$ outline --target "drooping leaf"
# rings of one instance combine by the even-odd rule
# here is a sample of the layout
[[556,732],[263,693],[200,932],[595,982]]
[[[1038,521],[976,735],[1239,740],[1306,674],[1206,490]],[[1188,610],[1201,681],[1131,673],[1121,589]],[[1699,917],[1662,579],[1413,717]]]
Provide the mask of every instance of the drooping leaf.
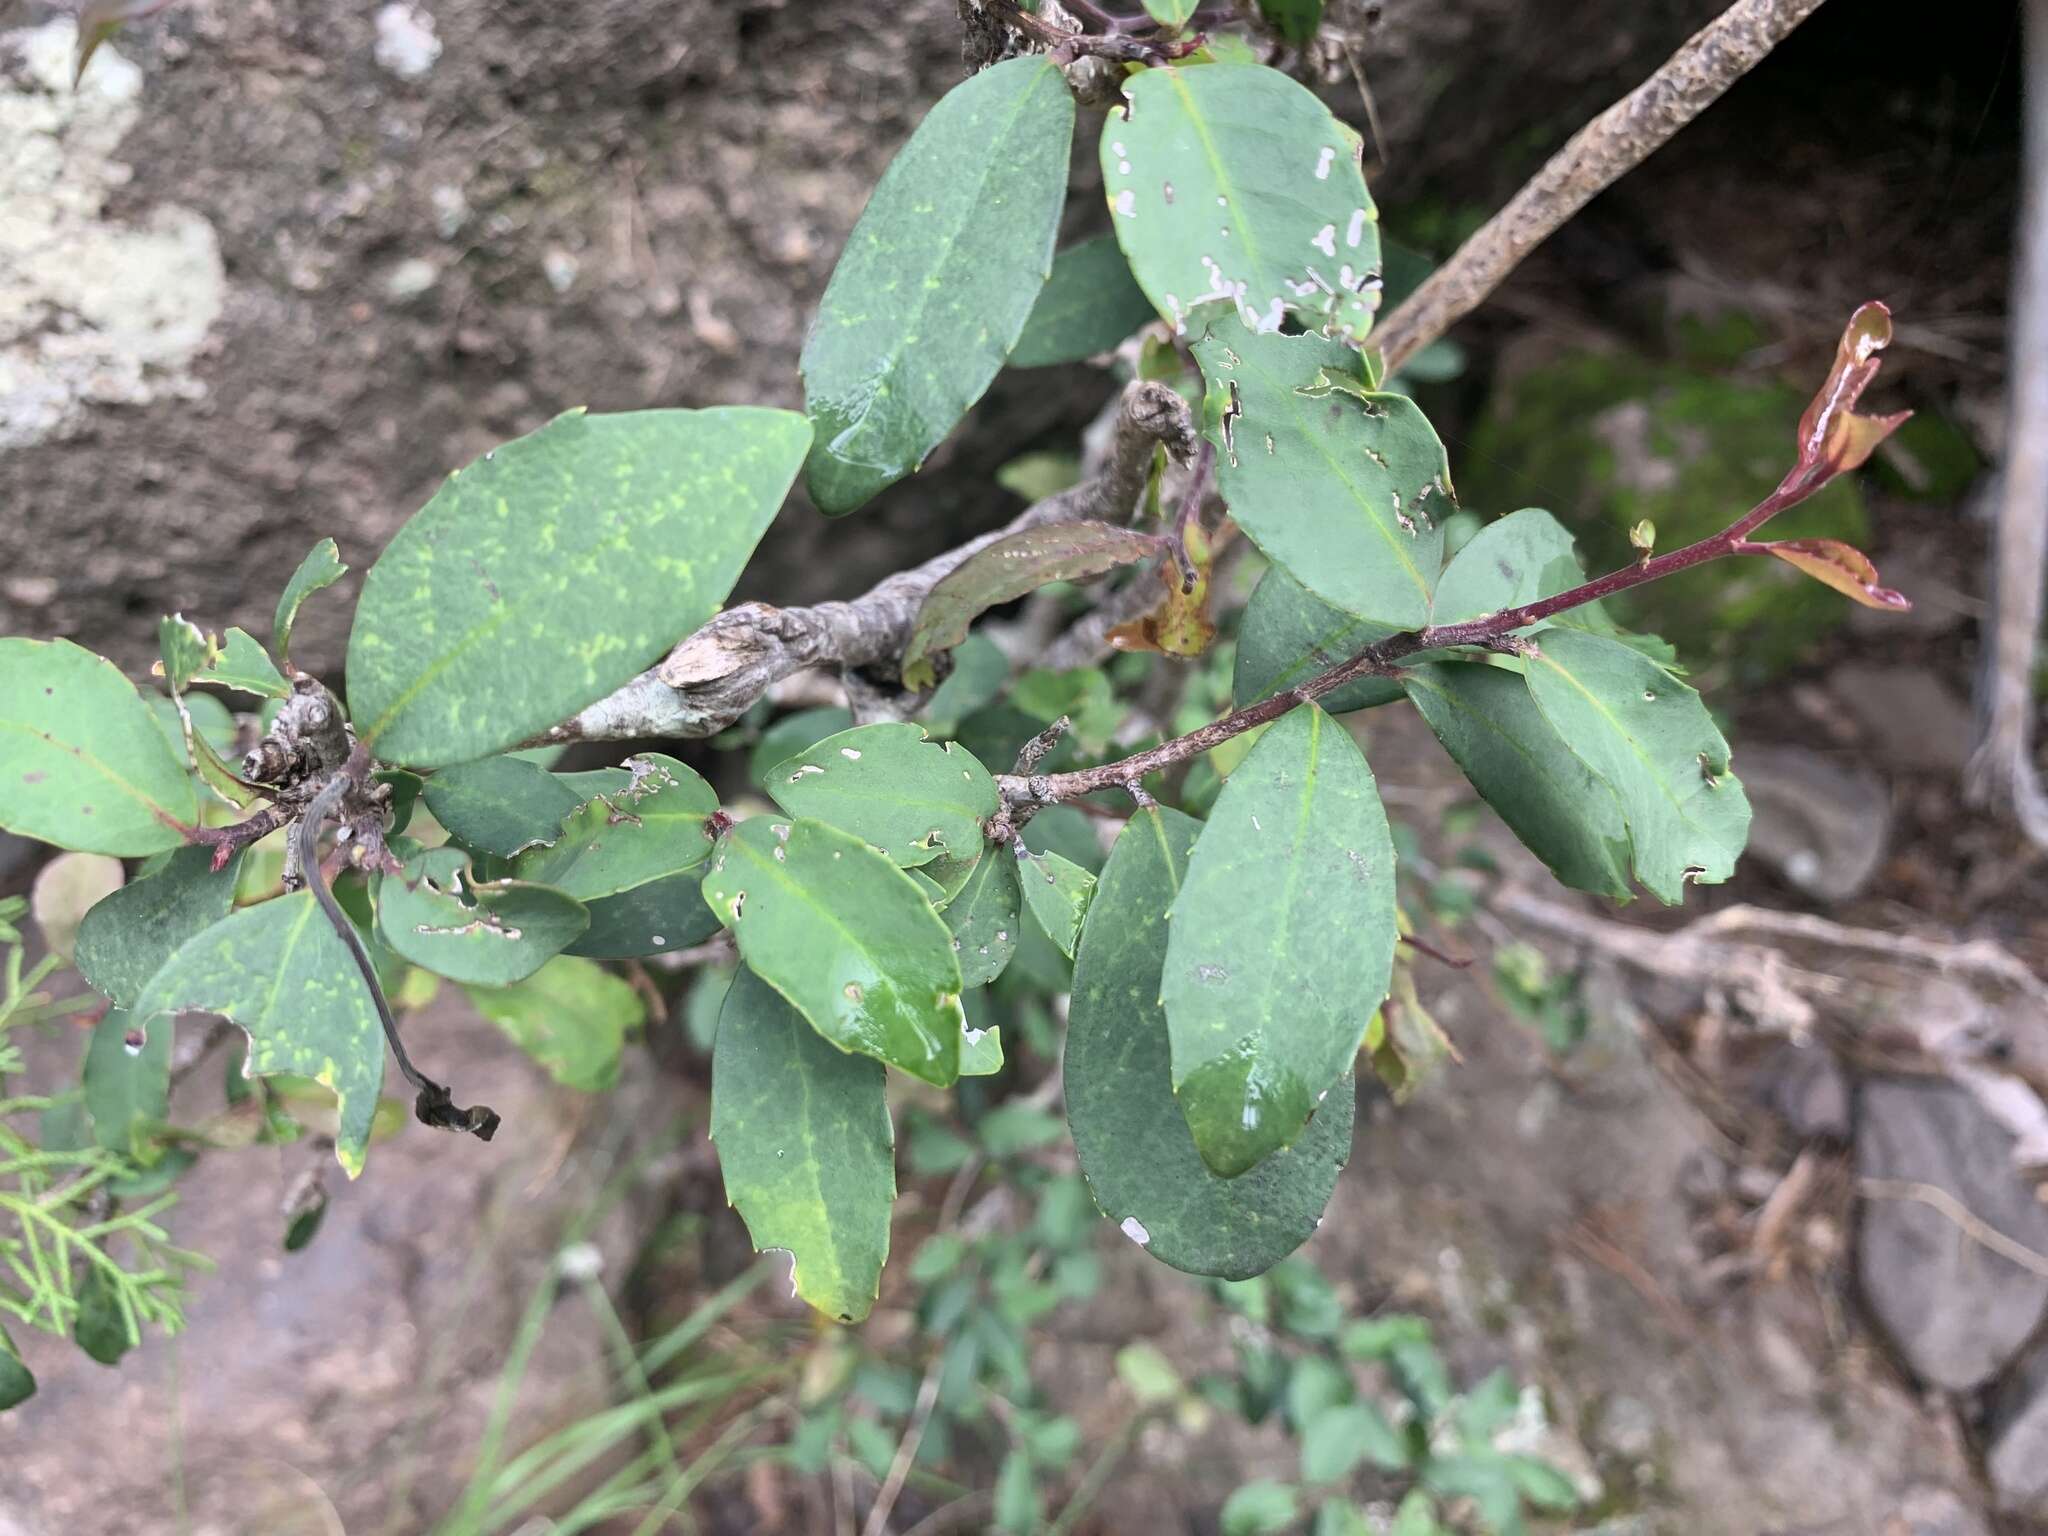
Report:
[[499,752],[561,720],[624,683],[716,611],[778,508],[809,443],[809,425],[793,413],[749,407],[693,411],[661,410],[594,416],[574,411],[460,469],[398,533],[365,576],[348,646],[349,700],[356,729],[385,762],[425,769]]
[[285,1073],[309,1077],[331,1090],[337,1097],[336,1156],[351,1179],[361,1172],[383,1075],[384,1044],[374,999],[342,937],[334,931],[308,889],[234,912],[205,929],[180,947],[144,987],[133,1011],[136,1024],[153,1035],[162,1016],[197,1011],[222,1014],[246,1032],[250,1042],[243,1070],[257,1076]]
[[1630,895],[1627,878],[1628,838],[1620,807],[1608,785],[1571,750],[1536,705],[1525,679],[1504,669],[1480,664],[1442,663],[1411,667],[1402,680],[1419,713],[1476,789],[1524,843],[1546,863],[1559,880],[1575,888],[1624,900]]
[[1729,769],[1729,750],[1695,691],[1617,640],[1556,625],[1541,635],[1538,655],[1528,659],[1527,678],[1532,697],[1562,739],[1615,792],[1630,836],[1635,878],[1668,906],[1680,903],[1687,878],[1706,885],[1727,880],[1746,841],[1751,811],[1742,786]]
[[648,752],[626,760],[630,779],[621,787],[596,795],[567,817],[556,840],[523,854],[515,864],[520,878],[555,887],[587,903],[693,870],[708,857],[713,842],[708,820],[718,808],[718,795],[696,772],[672,757]]
[[1026,903],[1042,929],[1064,955],[1072,959],[1085,915],[1096,886],[1096,876],[1056,853],[1035,854],[1019,845],[1014,861]]
[[616,1085],[625,1035],[645,1022],[645,1006],[632,985],[591,960],[558,955],[520,984],[506,987],[464,986],[477,1010],[501,1028],[515,1044],[565,1086],[588,1092],[605,1092]]
[[562,819],[579,806],[584,798],[560,776],[522,758],[500,755],[447,768],[427,778],[423,792],[429,811],[454,839],[473,851],[510,858],[533,846],[551,844],[560,837]]
[[1355,354],[1323,337],[1236,334],[1196,342],[1194,350],[1209,386],[1208,434],[1217,447],[1217,482],[1235,520],[1267,556],[1313,594],[1347,613],[1401,630],[1427,624],[1443,546],[1440,519],[1452,509],[1448,463],[1442,444],[1413,402],[1402,396],[1364,392],[1357,380]]
[[1760,543],[1753,546],[1781,560],[1866,607],[1892,611],[1910,611],[1912,602],[1898,591],[1880,586],[1877,568],[1863,552],[1843,542],[1830,539],[1795,539]]
[[36,1393],[35,1377],[22,1360],[14,1343],[4,1327],[0,1327],[0,1413],[15,1407]]
[[589,913],[581,902],[554,887],[517,880],[477,882],[469,854],[455,846],[422,850],[406,860],[404,875],[381,877],[376,908],[377,931],[387,945],[402,958],[458,982],[507,987],[530,976],[588,928]]
[[1153,317],[1153,305],[1137,284],[1114,234],[1104,234],[1081,242],[1057,253],[1047,280],[1009,357],[1010,366],[1030,368],[1078,361],[1112,350]]
[[1312,1235],[1349,1153],[1355,1102],[1349,1078],[1334,1088],[1297,1142],[1234,1181],[1220,1178],[1203,1163],[1172,1090],[1166,1015],[1157,998],[1168,946],[1167,913],[1175,905],[1200,824],[1171,810],[1148,806],[1127,823],[1105,867],[1078,946],[1063,1072],[1068,1121],[1081,1166],[1099,1208],[1154,1257],[1186,1272],[1240,1279],[1262,1273]]
[[1446,625],[1473,619],[1565,591],[1584,579],[1571,536],[1548,511],[1524,508],[1484,526],[1445,566],[1437,585],[1431,622]]
[[791,1254],[793,1287],[807,1303],[840,1322],[859,1322],[872,1309],[889,1244],[889,1217],[895,1194],[893,1133],[885,1097],[885,1070],[875,1061],[835,1049],[760,978],[742,968],[726,995],[713,1052],[712,1131],[729,1203],[739,1211],[757,1250],[782,1249]]
[[1394,849],[1371,769],[1346,730],[1311,704],[1284,715],[1267,730],[1226,782],[1197,845],[1174,908],[1160,994],[1169,1025],[1174,1089],[1205,1163],[1229,1178],[1294,1142],[1325,1094],[1352,1065],[1372,1012],[1387,993],[1396,938]]
[[1071,581],[1098,574],[1157,555],[1164,546],[1157,535],[1094,521],[1045,524],[1007,535],[976,552],[933,586],[920,609],[901,667],[907,687],[929,686],[933,673],[928,657],[962,644],[974,619],[988,609],[1013,600],[1054,581]]
[[199,811],[192,783],[158,728],[153,713],[128,680],[108,661],[65,640],[45,642],[0,637],[0,828],[66,848],[125,857],[145,855],[178,846]]
[[1210,616],[1210,580],[1213,558],[1209,537],[1198,523],[1191,523],[1186,532],[1187,571],[1175,560],[1162,561],[1152,574],[1162,588],[1159,606],[1110,630],[1107,637],[1113,649],[1191,657],[1201,655],[1213,640],[1217,629]]
[[213,850],[201,844],[177,849],[159,870],[133,880],[95,905],[82,920],[77,937],[76,964],[89,983],[121,1009],[135,1009],[148,982],[186,942],[226,917],[232,909],[241,851],[237,851],[217,870],[212,867]]
[[192,680],[199,684],[210,684],[261,697],[282,698],[289,692],[289,686],[263,646],[243,629],[232,627],[227,630],[205,666]]
[[685,949],[709,939],[720,927],[718,918],[703,901],[699,873],[695,870],[652,881],[611,896],[588,901],[589,929],[567,946],[566,953],[602,959],[637,958]]
[[1258,0],[1258,7],[1262,17],[1286,42],[1303,48],[1313,41],[1319,28],[1323,9],[1323,0]]
[[[1251,594],[1240,623],[1233,684],[1233,699],[1239,708],[1301,684],[1398,631],[1393,627],[1353,617],[1313,596],[1283,568],[1268,568]],[[1328,713],[1339,714],[1384,704],[1401,696],[1399,681],[1391,678],[1365,677],[1346,685],[1319,701]]]
[[944,908],[942,917],[952,936],[952,947],[958,958],[964,987],[972,989],[993,982],[1007,966],[1021,938],[1022,896],[1016,859],[996,848],[977,862],[961,889]]
[[883,488],[915,470],[986,390],[1019,336],[1050,270],[1068,170],[1075,106],[1063,77],[1044,54],[1031,54],[997,63],[951,89],[888,166],[847,241],[804,347],[801,366],[816,442],[806,465],[806,484],[816,505],[831,516],[853,511]]
[[990,773],[962,747],[928,741],[924,728],[902,721],[858,727],[829,737],[776,766],[767,779],[770,796],[790,815],[824,821],[859,836],[904,867],[926,865],[943,856],[978,859],[986,822],[1000,811],[1000,797]]
[[958,1075],[962,977],[946,926],[903,872],[861,839],[820,822],[759,817],[740,824],[721,840],[702,885],[706,902],[732,930],[747,966],[798,1008],[818,1032],[841,1049],[867,1054],[938,1086],[949,1086]]
[[1276,334],[1290,312],[1312,328],[1339,324],[1355,341],[1365,335],[1379,296],[1380,258],[1377,214],[1362,177],[1362,139],[1334,117],[1316,94],[1274,69],[1253,65],[1150,68],[1125,81],[1126,107],[1110,111],[1101,134],[1101,167],[1114,230],[1138,283],[1177,334],[1211,334],[1234,342],[1240,328],[1221,317],[1233,312],[1246,329]]
[[126,1156],[133,1152],[135,1132],[143,1123],[163,1121],[167,1112],[174,1029],[170,1020],[157,1020],[146,1032],[126,1010],[110,1007],[94,1027],[82,1071],[85,1106],[92,1121],[95,1141],[102,1147]]
[[289,642],[300,609],[309,596],[334,584],[347,574],[349,567],[341,561],[337,543],[331,538],[324,538],[316,543],[301,562],[288,582],[275,611],[273,629],[273,645],[277,656],[289,665]]

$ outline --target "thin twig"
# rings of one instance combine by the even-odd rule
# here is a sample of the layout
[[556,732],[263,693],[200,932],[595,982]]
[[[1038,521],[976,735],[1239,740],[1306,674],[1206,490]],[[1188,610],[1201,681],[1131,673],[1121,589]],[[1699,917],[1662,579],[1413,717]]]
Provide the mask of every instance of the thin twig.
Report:
[[1865,1198],[1916,1202],[1937,1211],[1975,1243],[2040,1277],[2048,1278],[2048,1257],[1989,1225],[1941,1186],[1912,1181],[1864,1177],[1857,1181],[1857,1192]]
[[920,1385],[910,1420],[863,1528],[863,1536],[885,1536],[887,1525],[935,1408],[945,1355],[941,1352],[935,1354]]

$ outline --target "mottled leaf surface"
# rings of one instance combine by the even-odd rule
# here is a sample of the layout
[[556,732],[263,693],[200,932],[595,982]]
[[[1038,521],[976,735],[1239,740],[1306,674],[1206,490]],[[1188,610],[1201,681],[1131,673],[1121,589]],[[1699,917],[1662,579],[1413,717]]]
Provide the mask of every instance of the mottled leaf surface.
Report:
[[816,440],[805,468],[813,502],[829,515],[845,514],[918,467],[984,392],[1015,345],[1049,272],[1066,183],[1075,107],[1064,78],[1043,54],[1030,54],[999,62],[954,87],[930,112],[884,173],[841,253],[803,350],[801,368]]
[[519,757],[495,756],[445,769],[426,779],[423,794],[430,812],[454,839],[475,852],[511,857],[535,845],[551,844],[560,836],[562,820],[586,798],[560,776]]
[[1311,704],[1288,713],[1270,726],[1225,783],[1197,845],[1174,908],[1160,994],[1169,1024],[1174,1089],[1205,1163],[1226,1177],[1237,1176],[1296,1139],[1330,1086],[1350,1069],[1373,1011],[1387,994],[1396,939],[1394,850],[1372,772],[1347,731]]
[[462,762],[505,749],[563,719],[627,681],[717,610],[780,504],[809,444],[809,424],[791,412],[744,407],[594,415],[572,412],[460,469],[396,535],[366,575],[349,642],[347,672],[354,725],[384,761],[422,768]]
[[877,1062],[833,1048],[766,983],[742,969],[725,996],[713,1053],[712,1133],[729,1202],[744,1219],[756,1250],[789,1252],[795,1293],[821,1312],[844,1323],[864,1320],[874,1303],[889,1244],[889,1218],[895,1194],[893,1132],[885,1098],[885,1073]]
[[175,1029],[171,1021],[159,1019],[145,1032],[125,1009],[110,1007],[94,1027],[82,1071],[83,1096],[98,1145],[125,1156],[134,1151],[136,1129],[143,1124],[162,1121],[167,1116],[171,1060]]
[[944,907],[942,917],[952,936],[952,945],[959,961],[965,988],[986,986],[1000,975],[1015,952],[1020,936],[1022,897],[1016,859],[996,847],[976,863],[958,893]]
[[719,807],[716,792],[690,767],[662,754],[647,753],[626,760],[630,779],[624,786],[595,796],[564,820],[558,837],[548,846],[525,853],[516,864],[520,878],[551,886],[588,902],[695,869],[709,855],[712,844],[707,818]]
[[1103,234],[1062,250],[1054,259],[1050,275],[1009,357],[1012,367],[1036,367],[1079,361],[1113,349],[1153,317],[1153,305],[1131,275],[1130,267],[1114,234]]
[[930,742],[923,727],[900,721],[859,727],[828,737],[778,765],[768,776],[767,791],[788,814],[823,821],[859,836],[904,867],[926,865],[943,856],[977,859],[984,836],[983,825],[1000,811],[1000,798],[994,780],[981,763],[959,745]]
[[289,580],[276,608],[273,629],[273,643],[277,656],[289,661],[289,643],[298,613],[307,598],[339,581],[350,568],[340,560],[338,546],[332,538],[323,538],[308,552]]
[[1073,957],[1085,914],[1096,885],[1096,876],[1054,852],[1034,853],[1021,849],[1014,860],[1025,901],[1038,924],[1064,956]]
[[1437,586],[1432,623],[1447,624],[1478,618],[1566,590],[1584,580],[1571,536],[1547,510],[1525,508],[1484,526],[1445,566]]
[[401,957],[432,972],[460,982],[506,987],[531,975],[588,928],[589,914],[581,902],[553,887],[516,880],[477,882],[468,853],[454,846],[420,851],[406,861],[404,874],[381,878],[377,906],[377,929],[386,944]]
[[1167,1020],[1158,998],[1168,944],[1168,911],[1174,907],[1200,824],[1168,808],[1141,809],[1124,828],[1106,866],[1078,947],[1063,1073],[1067,1117],[1081,1166],[1099,1209],[1155,1258],[1187,1272],[1239,1279],[1261,1274],[1311,1236],[1349,1154],[1356,1102],[1350,1078],[1341,1079],[1296,1143],[1235,1180],[1221,1179],[1202,1161],[1171,1086]]
[[588,959],[559,955],[519,985],[507,987],[466,986],[465,990],[481,1014],[500,1027],[515,1044],[565,1086],[588,1092],[605,1092],[616,1085],[625,1035],[644,1022],[645,1005],[629,983]]
[[704,899],[732,931],[747,965],[802,1013],[820,1034],[840,1048],[875,1057],[937,1086],[949,1086],[958,1075],[961,974],[947,927],[901,869],[858,837],[817,821],[758,818],[739,824],[720,843],[703,881]]
[[140,856],[176,847],[184,840],[181,828],[196,821],[198,806],[193,783],[157,725],[154,714],[125,676],[108,661],[63,639],[48,642],[0,637],[0,828],[66,848],[122,856]]
[[160,868],[115,890],[89,910],[80,925],[76,945],[76,965],[91,985],[121,1008],[135,1008],[149,980],[186,942],[227,916],[232,908],[241,855],[238,850],[218,871],[212,868],[213,849],[196,845],[177,849]]
[[[1240,707],[1301,684],[1394,633],[1394,627],[1357,618],[1316,598],[1284,569],[1272,567],[1258,580],[1241,619],[1234,666],[1233,695]],[[1366,677],[1345,685],[1319,701],[1328,712],[1338,714],[1383,704],[1400,697],[1400,684],[1392,678]]]
[[1541,634],[1539,652],[1527,664],[1527,684],[1539,708],[1571,750],[1612,789],[1628,826],[1635,878],[1667,905],[1679,904],[1687,878],[1706,885],[1727,880],[1746,842],[1751,809],[1739,780],[1731,773],[1729,749],[1695,691],[1629,646],[1606,637],[1555,625]]

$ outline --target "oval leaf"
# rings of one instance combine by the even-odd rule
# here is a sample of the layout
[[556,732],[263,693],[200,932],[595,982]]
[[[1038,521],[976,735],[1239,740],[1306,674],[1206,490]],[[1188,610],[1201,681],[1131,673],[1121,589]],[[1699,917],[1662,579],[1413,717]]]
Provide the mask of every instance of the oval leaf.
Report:
[[[1319,600],[1284,570],[1273,566],[1258,580],[1240,622],[1233,683],[1233,699],[1239,708],[1301,684],[1398,631],[1394,628],[1354,617]],[[1366,676],[1319,700],[1325,710],[1335,715],[1383,704],[1401,696],[1398,680]]]
[[1864,553],[1841,541],[1826,539],[1793,539],[1751,545],[1779,559],[1865,606],[1888,611],[1909,611],[1913,603],[1900,592],[1881,586],[1876,568]]
[[466,986],[465,991],[478,1009],[562,1085],[586,1092],[605,1092],[616,1085],[625,1035],[643,1024],[646,1008],[632,985],[590,960],[563,956],[548,961],[539,971],[515,987]]
[[4,1327],[0,1327],[0,1412],[12,1408],[34,1395],[36,1387],[35,1377],[22,1360],[14,1343]]
[[545,848],[530,850],[517,863],[518,878],[557,888],[587,903],[695,869],[709,854],[713,843],[708,820],[718,806],[718,796],[697,773],[672,757],[649,753],[626,760],[630,778],[622,787],[595,795],[562,823],[559,837]]
[[889,1246],[890,1213],[895,1193],[893,1135],[880,1064],[833,1048],[763,981],[742,969],[724,998],[714,1047],[711,1135],[716,1146],[728,1201],[740,1213],[757,1250],[782,1249],[791,1255],[793,1288],[809,1305],[842,1322],[857,1322],[869,1315]]
[[1019,843],[1014,857],[1025,901],[1038,924],[1062,954],[1072,959],[1087,908],[1096,886],[1095,876],[1056,853],[1032,853]]
[[1078,361],[1109,351],[1154,317],[1151,302],[1137,285],[1114,234],[1104,234],[1067,248],[1056,255],[1050,274],[1008,359],[1012,367],[1036,367]]
[[1484,526],[1446,565],[1437,584],[1431,623],[1448,624],[1478,618],[1567,590],[1584,580],[1571,536],[1549,512],[1539,509],[1522,509]]
[[193,845],[175,851],[161,868],[114,891],[88,911],[79,927],[75,963],[90,984],[120,1008],[134,1009],[149,981],[186,942],[227,916],[232,909],[240,856],[239,849],[218,869],[213,868],[213,849]]
[[337,543],[331,538],[323,538],[309,551],[293,574],[280,598],[274,617],[273,644],[277,655],[289,664],[289,643],[298,612],[306,599],[314,593],[332,585],[348,572],[349,567],[340,560]]
[[469,854],[457,847],[424,850],[407,860],[403,876],[384,876],[378,885],[377,928],[385,943],[398,955],[432,972],[460,982],[505,987],[529,977],[588,927],[589,915],[582,903],[552,887],[513,880],[476,883]]
[[1146,69],[1126,80],[1126,107],[1109,112],[1101,138],[1101,166],[1115,232],[1138,283],[1176,333],[1236,335],[1237,325],[1215,325],[1213,317],[1226,309],[1254,331],[1276,334],[1290,312],[1317,328],[1338,318],[1355,337],[1363,337],[1379,298],[1380,254],[1377,216],[1362,174],[1362,141],[1309,90],[1270,67],[1205,65]]
[[754,407],[591,416],[575,411],[461,469],[398,533],[366,575],[348,646],[349,703],[357,730],[384,761],[426,768],[465,761],[504,749],[560,721],[632,678],[680,634],[694,630],[716,611],[778,508],[809,443],[809,424],[792,413]]
[[1099,1209],[1156,1259],[1187,1272],[1240,1280],[1262,1273],[1304,1243],[1316,1228],[1349,1153],[1356,1101],[1348,1077],[1334,1089],[1297,1143],[1236,1180],[1220,1179],[1200,1158],[1171,1086],[1167,1021],[1157,996],[1168,945],[1167,912],[1174,904],[1200,824],[1172,810],[1152,807],[1133,815],[1110,855],[1078,947],[1063,1073],[1066,1113],[1081,1166]]
[[511,857],[533,847],[551,844],[560,836],[561,822],[587,798],[557,775],[523,758],[498,755],[444,770],[427,779],[422,792],[432,815],[456,840],[474,852]]
[[1226,782],[1198,844],[1174,909],[1160,995],[1169,1024],[1174,1089],[1205,1163],[1232,1178],[1294,1141],[1331,1085],[1350,1069],[1373,1011],[1387,994],[1396,939],[1394,849],[1371,769],[1344,728],[1312,705],[1293,710],[1269,727]]
[[952,947],[959,960],[964,987],[971,989],[989,984],[1001,974],[1016,950],[1020,937],[1022,895],[1016,860],[995,849],[976,863],[958,894],[945,905],[942,917],[952,936]]
[[801,356],[807,408],[817,439],[806,465],[806,486],[819,509],[835,516],[854,510],[883,488],[915,470],[984,392],[1015,344],[1049,272],[1067,178],[1075,108],[1062,73],[1042,54],[1006,59],[959,84],[937,103],[881,177],[836,266]]
[[763,817],[741,823],[721,842],[702,884],[706,902],[732,930],[744,961],[797,1008],[818,1032],[840,1048],[876,1057],[939,1087],[957,1079],[959,1038],[963,1024],[961,973],[944,923],[901,870],[859,838],[814,820],[781,821]]
[[1000,811],[1000,797],[992,776],[963,747],[929,741],[922,726],[893,722],[860,727],[828,737],[776,766],[767,777],[768,792],[788,814],[824,821],[858,836],[906,868],[928,864],[944,855],[971,861],[979,857],[986,823]]
[[721,927],[718,918],[704,903],[698,874],[694,869],[678,875],[653,881],[609,897],[587,901],[590,928],[567,946],[566,953],[603,959],[638,958],[687,948],[709,939]]
[[1541,633],[1539,652],[1527,660],[1528,689],[1547,720],[1575,754],[1613,790],[1628,827],[1635,878],[1667,905],[1679,904],[1687,878],[1706,885],[1727,880],[1746,842],[1751,812],[1745,791],[1730,770],[1729,748],[1695,692],[1625,643],[1558,625]]

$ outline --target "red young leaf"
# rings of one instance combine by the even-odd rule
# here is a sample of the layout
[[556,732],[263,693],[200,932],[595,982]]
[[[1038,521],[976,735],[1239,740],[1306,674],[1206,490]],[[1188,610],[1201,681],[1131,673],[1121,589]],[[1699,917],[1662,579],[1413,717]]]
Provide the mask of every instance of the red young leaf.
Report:
[[1747,545],[1750,550],[1769,553],[1858,602],[1872,608],[1903,612],[1911,609],[1913,603],[1898,591],[1878,585],[1878,572],[1867,556],[1850,545],[1832,539],[1794,539]]
[[1881,366],[1881,354],[1893,337],[1890,311],[1882,302],[1870,301],[1855,311],[1843,334],[1830,375],[1801,416],[1798,439],[1799,462],[1790,479],[1804,480],[1817,476],[1816,484],[1861,466],[1877,446],[1911,415],[1910,411],[1881,416],[1858,415],[1853,408]]

